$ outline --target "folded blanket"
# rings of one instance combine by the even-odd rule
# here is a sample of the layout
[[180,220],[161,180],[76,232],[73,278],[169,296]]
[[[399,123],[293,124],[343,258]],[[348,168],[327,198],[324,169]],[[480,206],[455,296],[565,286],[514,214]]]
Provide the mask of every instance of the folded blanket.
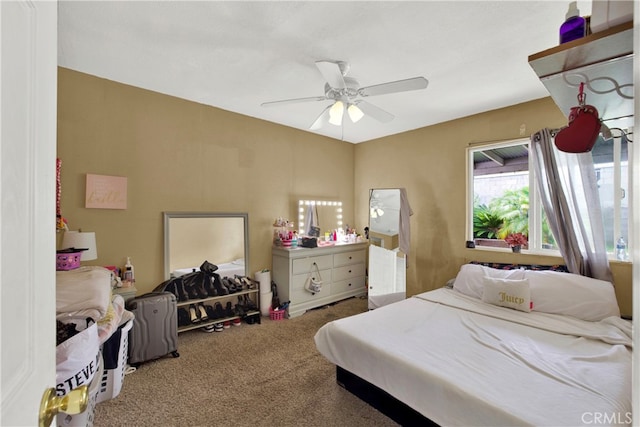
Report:
[[84,318],[89,317],[97,322],[105,316],[111,303],[111,280],[112,272],[104,267],[90,266],[72,270],[56,272],[56,309],[57,319],[64,321],[65,318]]

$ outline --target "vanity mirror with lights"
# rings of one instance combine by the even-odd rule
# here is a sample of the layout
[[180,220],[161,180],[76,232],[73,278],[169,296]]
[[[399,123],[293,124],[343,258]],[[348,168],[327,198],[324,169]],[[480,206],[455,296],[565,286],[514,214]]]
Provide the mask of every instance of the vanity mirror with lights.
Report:
[[369,206],[369,236],[368,305],[369,309],[374,309],[406,298],[406,255],[399,250],[401,190],[393,187],[392,189],[370,189]]
[[326,232],[343,227],[342,201],[302,199],[298,201],[298,222],[299,232],[303,235],[308,235],[310,223],[320,229],[321,235]]

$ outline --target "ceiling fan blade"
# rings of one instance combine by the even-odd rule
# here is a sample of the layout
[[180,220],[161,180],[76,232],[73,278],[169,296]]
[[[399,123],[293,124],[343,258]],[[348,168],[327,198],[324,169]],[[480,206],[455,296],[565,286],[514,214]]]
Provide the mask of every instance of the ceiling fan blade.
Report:
[[413,78],[369,86],[359,89],[358,94],[365,97],[407,91],[425,89],[428,85],[428,80],[422,76]]
[[339,65],[335,62],[327,61],[316,61],[315,63],[326,82],[333,88],[346,88],[346,84],[341,70]]
[[332,105],[328,105],[323,111],[317,118],[310,127],[309,129],[312,130],[317,130],[321,128],[327,123],[328,123],[329,115],[329,111]]
[[393,120],[395,116],[376,106],[370,103],[361,100],[355,104],[361,109],[364,114],[384,123],[389,122]]
[[325,96],[317,96],[313,97],[310,97],[290,99],[284,100],[265,102],[260,105],[263,107],[269,107],[273,106],[286,104],[306,102],[323,101],[327,99]]

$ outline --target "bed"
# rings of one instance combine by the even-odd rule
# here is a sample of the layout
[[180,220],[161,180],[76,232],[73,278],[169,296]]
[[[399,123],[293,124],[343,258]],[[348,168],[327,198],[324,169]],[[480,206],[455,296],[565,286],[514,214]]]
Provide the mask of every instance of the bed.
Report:
[[403,425],[494,426],[533,425],[538,426],[631,425],[631,365],[632,351],[631,322],[621,319],[611,283],[567,273],[518,269],[506,270],[466,263],[450,286],[423,293],[380,308],[325,324],[315,335],[316,346],[320,353],[336,366],[337,382]]

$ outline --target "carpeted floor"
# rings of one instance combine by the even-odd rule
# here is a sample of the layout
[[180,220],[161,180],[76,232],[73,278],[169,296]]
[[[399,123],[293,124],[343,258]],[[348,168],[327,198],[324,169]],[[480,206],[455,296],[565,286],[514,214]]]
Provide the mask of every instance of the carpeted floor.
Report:
[[296,318],[276,321],[263,317],[261,324],[250,325],[246,324],[219,332],[206,333],[199,330],[179,334],[179,358],[167,357],[141,365],[138,370],[125,377],[121,392],[116,398],[96,405],[94,426],[302,426],[396,426],[397,424],[335,383],[335,367],[317,352],[313,338],[318,328],[330,321],[367,310],[367,299],[352,298],[336,304],[310,311]]

